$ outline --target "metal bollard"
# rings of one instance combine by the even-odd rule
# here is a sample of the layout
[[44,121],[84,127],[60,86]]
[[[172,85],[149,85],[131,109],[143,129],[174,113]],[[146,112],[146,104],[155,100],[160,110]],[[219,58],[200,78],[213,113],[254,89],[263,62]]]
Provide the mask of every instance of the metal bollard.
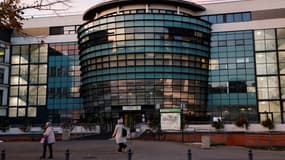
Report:
[[5,150],[2,150],[1,153],[1,160],[5,160],[6,156]]
[[192,156],[191,149],[189,149],[188,152],[188,160],[192,160]]
[[65,153],[65,160],[70,160],[70,152],[68,148]]
[[249,149],[248,154],[249,160],[253,160],[253,156],[252,151],[253,150]]
[[132,154],[133,154],[130,148],[128,151],[128,160],[131,160],[132,158]]

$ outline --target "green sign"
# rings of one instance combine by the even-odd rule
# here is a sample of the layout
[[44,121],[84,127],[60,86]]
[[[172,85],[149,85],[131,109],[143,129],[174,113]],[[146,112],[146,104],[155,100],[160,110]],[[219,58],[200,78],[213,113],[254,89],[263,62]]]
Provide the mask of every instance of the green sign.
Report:
[[180,113],[181,111],[181,109],[177,108],[173,108],[169,109],[160,109],[160,112],[163,113]]

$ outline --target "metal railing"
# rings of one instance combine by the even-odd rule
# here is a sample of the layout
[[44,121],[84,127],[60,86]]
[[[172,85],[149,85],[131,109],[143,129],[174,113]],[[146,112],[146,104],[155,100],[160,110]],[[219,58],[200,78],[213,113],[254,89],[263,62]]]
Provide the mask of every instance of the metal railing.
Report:
[[[71,160],[70,157],[70,150],[68,149],[66,149],[65,154],[64,152],[65,156],[64,160]],[[132,160],[133,154],[134,154],[132,150],[130,148],[128,151],[128,160]],[[249,149],[248,152],[248,160],[253,160],[253,153],[251,149]],[[187,152],[187,160],[192,160],[192,153],[190,148]],[[0,160],[6,160],[6,152],[7,151],[3,150],[1,152],[1,158]]]

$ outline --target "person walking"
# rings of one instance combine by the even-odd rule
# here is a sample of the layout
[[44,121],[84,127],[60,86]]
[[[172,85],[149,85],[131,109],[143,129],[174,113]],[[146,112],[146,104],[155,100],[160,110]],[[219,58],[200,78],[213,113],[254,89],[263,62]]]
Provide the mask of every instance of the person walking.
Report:
[[116,142],[118,145],[118,150],[116,151],[121,152],[122,152],[122,148],[125,152],[127,147],[127,146],[126,142],[127,144],[127,130],[123,124],[123,119],[119,118],[121,119],[118,119],[117,124],[115,127],[115,129],[113,133],[112,137],[115,138]]
[[43,134],[43,138],[41,140],[42,146],[43,144],[43,149],[42,156],[39,158],[44,159],[46,156],[46,152],[48,146],[49,149],[49,155],[48,159],[52,159],[53,157],[53,151],[52,146],[55,142],[55,137],[53,127],[51,126],[51,122],[46,122],[45,127],[44,133]]

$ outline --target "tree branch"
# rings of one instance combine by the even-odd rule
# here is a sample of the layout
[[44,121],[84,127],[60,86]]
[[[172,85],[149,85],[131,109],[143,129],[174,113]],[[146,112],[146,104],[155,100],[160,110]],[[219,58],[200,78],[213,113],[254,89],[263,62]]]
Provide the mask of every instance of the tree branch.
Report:
[[[48,1],[40,0],[40,2],[36,1],[37,2],[39,2],[32,5],[23,6],[17,9],[19,10],[16,11],[21,11],[29,9],[45,10],[58,11],[63,11],[68,9],[72,6],[70,5],[69,4],[70,0],[58,0],[50,2]],[[55,8],[51,8],[56,5],[59,4],[60,4],[64,6],[66,8],[61,8],[57,9]]]

